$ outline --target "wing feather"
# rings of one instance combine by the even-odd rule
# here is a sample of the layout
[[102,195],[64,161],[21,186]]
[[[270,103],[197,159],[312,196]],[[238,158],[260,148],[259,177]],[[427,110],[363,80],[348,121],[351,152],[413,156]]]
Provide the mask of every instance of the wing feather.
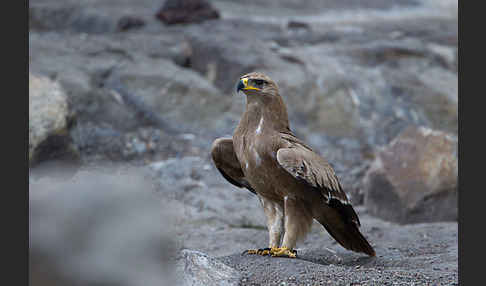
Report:
[[330,235],[344,247],[351,250],[365,253],[371,256],[375,256],[376,254],[373,248],[359,230],[360,222],[358,217],[347,197],[333,169],[326,160],[313,151],[301,141],[290,134],[282,134],[283,144],[284,148],[280,148],[277,152],[277,160],[281,167],[294,177],[313,189],[320,191],[325,200],[324,205],[320,208],[321,212],[314,217],[318,221],[323,225]]
[[326,160],[305,146],[293,143],[290,147],[282,148],[277,151],[277,161],[284,169],[294,177],[308,185],[312,188],[319,190],[328,205],[342,212],[342,215],[359,226],[360,225],[359,218],[352,208],[346,195],[333,169]]
[[320,189],[328,202],[331,199],[338,199],[344,204],[349,204],[348,198],[344,192],[340,183],[332,167],[321,157],[319,155],[308,149],[295,146],[297,147],[282,148],[277,151],[277,160],[280,165],[295,178],[303,180],[312,187]]
[[238,187],[247,189],[253,193],[256,194],[255,190],[254,190],[246,179],[240,165],[233,148],[233,143],[232,138],[218,138],[213,142],[211,150],[211,155],[214,163],[219,172],[223,175],[222,176],[232,184]]

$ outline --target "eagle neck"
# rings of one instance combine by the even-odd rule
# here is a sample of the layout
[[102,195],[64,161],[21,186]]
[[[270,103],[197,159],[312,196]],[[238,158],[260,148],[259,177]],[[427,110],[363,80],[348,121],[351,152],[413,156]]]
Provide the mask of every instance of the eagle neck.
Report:
[[247,125],[250,130],[255,130],[263,128],[267,130],[270,129],[279,132],[284,132],[289,131],[289,125],[288,116],[285,104],[280,96],[260,96],[257,98],[251,98],[254,96],[248,96],[247,101],[245,114]]

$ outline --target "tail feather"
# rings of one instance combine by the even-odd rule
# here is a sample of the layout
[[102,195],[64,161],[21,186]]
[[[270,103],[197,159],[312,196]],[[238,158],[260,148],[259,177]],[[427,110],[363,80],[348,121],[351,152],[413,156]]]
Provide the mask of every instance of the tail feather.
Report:
[[334,226],[330,226],[326,223],[320,222],[325,228],[332,237],[345,248],[357,252],[361,252],[366,254],[370,256],[376,256],[375,250],[373,248],[366,239],[360,232],[357,226],[349,224],[344,228],[337,228]]
[[351,214],[348,208],[352,207],[348,205],[343,205],[339,206],[329,207],[322,211],[320,217],[316,218],[319,222],[337,242],[345,248],[357,252],[361,252],[371,256],[376,256],[375,250],[373,248],[359,230],[359,220],[356,222],[357,216],[348,217],[346,214]]

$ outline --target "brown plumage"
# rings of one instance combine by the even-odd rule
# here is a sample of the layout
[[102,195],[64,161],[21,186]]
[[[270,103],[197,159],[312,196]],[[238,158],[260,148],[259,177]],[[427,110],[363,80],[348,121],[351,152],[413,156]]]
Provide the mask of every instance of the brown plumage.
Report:
[[276,83],[262,73],[251,73],[241,77],[237,89],[243,91],[247,97],[246,109],[232,138],[219,138],[214,141],[211,152],[214,163],[223,176],[231,183],[237,186],[246,188],[258,196],[262,204],[267,219],[270,252],[263,252],[271,255],[295,257],[292,251],[299,239],[303,239],[310,229],[314,218],[323,225],[330,235],[344,247],[351,250],[374,256],[375,252],[359,230],[360,222],[358,216],[349,202],[333,169],[325,160],[290,132],[286,107],[279,93]]

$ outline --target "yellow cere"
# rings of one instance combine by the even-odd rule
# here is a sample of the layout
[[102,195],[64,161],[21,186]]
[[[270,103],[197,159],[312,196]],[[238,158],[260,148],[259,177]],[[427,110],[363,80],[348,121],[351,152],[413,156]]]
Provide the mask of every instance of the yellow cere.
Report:
[[248,78],[243,78],[242,81],[245,87],[244,86],[243,90],[261,90],[257,88],[250,85],[248,85]]

